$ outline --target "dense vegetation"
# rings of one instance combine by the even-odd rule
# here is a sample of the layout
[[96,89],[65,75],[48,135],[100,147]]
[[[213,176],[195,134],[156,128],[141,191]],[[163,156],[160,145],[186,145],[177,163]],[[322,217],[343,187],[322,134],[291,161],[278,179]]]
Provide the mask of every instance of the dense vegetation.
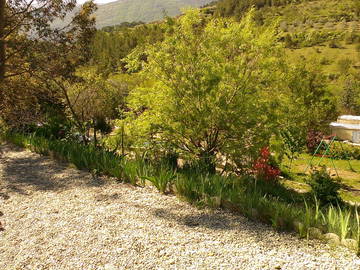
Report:
[[[162,192],[174,192],[190,201],[205,205],[235,208],[249,217],[269,223],[280,229],[296,229],[302,237],[307,237],[315,231],[338,234],[341,240],[352,238],[358,246],[360,225],[357,209],[348,205],[339,195],[340,180],[332,178],[326,169],[313,171],[306,179],[311,192],[300,194],[284,186],[281,178],[295,179],[291,166],[300,154],[312,152],[328,129],[329,122],[336,119],[339,113],[360,113],[359,67],[360,41],[358,27],[358,0],[333,1],[220,1],[217,5],[195,10],[190,10],[178,18],[166,18],[163,22],[144,24],[139,22],[129,23],[96,31],[92,15],[96,8],[92,2],[85,4],[68,26],[62,29],[54,29],[49,25],[74,7],[74,2],[44,1],[45,18],[24,1],[21,7],[7,1],[1,13],[7,23],[0,26],[1,54],[0,71],[1,98],[0,116],[2,128],[7,139],[41,153],[67,160],[82,169],[113,176],[136,185],[152,183]],[[358,151],[349,147],[335,149],[336,158],[358,155]],[[19,14],[28,14],[25,21]]]

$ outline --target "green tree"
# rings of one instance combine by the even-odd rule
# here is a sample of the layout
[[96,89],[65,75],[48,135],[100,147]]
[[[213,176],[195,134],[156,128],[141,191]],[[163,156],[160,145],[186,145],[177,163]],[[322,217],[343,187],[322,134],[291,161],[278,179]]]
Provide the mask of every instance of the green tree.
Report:
[[97,140],[97,131],[104,133],[108,133],[111,129],[109,124],[109,120],[119,118],[119,114],[125,105],[125,98],[128,94],[128,90],[124,84],[119,84],[117,80],[111,80],[95,73],[94,69],[83,68],[81,72],[77,75],[83,79],[76,83],[69,85],[68,94],[71,105],[86,133],[92,128],[93,130],[94,143],[96,146]]
[[[87,2],[73,18],[69,25],[60,30],[49,28],[53,19],[64,16],[67,10],[73,6],[73,1],[39,1],[45,5],[39,7],[32,2],[27,2],[27,6],[15,12],[11,4],[18,7],[10,1],[5,10],[14,17],[13,32],[8,34],[6,41],[7,45],[6,58],[6,71],[2,83],[0,105],[0,117],[8,124],[12,126],[22,126],[42,122],[41,116],[46,116],[47,108],[56,107],[62,110],[66,108],[71,112],[71,116],[75,124],[80,128],[81,124],[72,107],[67,91],[67,85],[79,80],[75,72],[78,67],[87,63],[90,58],[90,49],[89,45],[95,31],[95,19],[91,17],[97,6],[92,2]],[[25,20],[21,20],[21,12],[24,12]],[[41,16],[44,7],[44,16]],[[28,35],[33,32],[34,36]]]
[[[175,22],[169,25],[165,39],[162,43],[151,47],[147,51],[148,59],[143,64],[142,75],[146,81],[143,86],[130,93],[129,104],[132,111],[126,119],[128,134],[149,136],[145,139],[148,144],[150,137],[157,146],[177,151],[186,156],[207,164],[213,169],[218,158],[224,158],[228,164],[236,165],[237,168],[244,168],[250,165],[262,146],[266,145],[275,126],[272,111],[276,98],[281,58],[281,51],[277,45],[274,28],[260,30],[254,24],[251,11],[240,23],[224,19],[217,19],[209,21],[196,10],[192,10]],[[138,61],[134,62],[137,69]]]
[[0,82],[4,80],[5,78],[23,74],[27,71],[22,60],[31,49],[31,40],[27,38],[25,33],[32,35],[38,39],[45,38],[53,31],[50,26],[51,22],[55,19],[64,17],[66,13],[75,7],[76,0],[62,0],[58,1],[50,0],[7,0],[0,0]]
[[335,98],[327,87],[327,80],[321,69],[321,65],[311,62],[289,66],[286,76],[280,109],[281,112],[279,120],[280,124],[279,128],[281,133],[287,133],[284,138],[289,137],[296,143],[296,148],[301,150],[301,142],[305,145],[308,132],[312,130],[326,132],[328,128],[329,123],[337,118],[338,113]]
[[348,75],[345,80],[344,87],[341,97],[341,103],[346,112],[347,113],[351,114],[358,115],[360,114],[360,85],[359,81],[356,76],[352,75]]

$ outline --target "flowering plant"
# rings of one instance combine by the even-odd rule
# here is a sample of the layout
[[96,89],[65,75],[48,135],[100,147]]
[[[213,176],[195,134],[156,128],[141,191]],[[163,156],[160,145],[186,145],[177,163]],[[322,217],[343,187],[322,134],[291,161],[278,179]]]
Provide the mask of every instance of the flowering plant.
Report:
[[270,147],[263,147],[260,152],[260,156],[259,157],[255,162],[253,167],[255,174],[258,178],[263,179],[267,181],[274,181],[277,179],[281,172],[277,167],[272,165],[271,162],[271,154],[269,148]]

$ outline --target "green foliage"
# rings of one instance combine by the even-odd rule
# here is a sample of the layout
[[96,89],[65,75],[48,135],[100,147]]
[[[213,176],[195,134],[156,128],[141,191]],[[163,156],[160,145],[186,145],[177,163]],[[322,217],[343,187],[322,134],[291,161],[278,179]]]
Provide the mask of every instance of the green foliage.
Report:
[[141,179],[138,179],[140,164],[141,161],[133,160],[123,159],[121,163],[122,174],[123,178],[122,180],[128,183],[130,183],[134,185],[138,184],[136,183]]
[[94,70],[84,68],[77,72],[77,74],[82,81],[70,84],[68,91],[68,95],[73,115],[78,123],[81,124],[83,130],[88,131],[92,127],[95,131],[99,130],[104,133],[108,133],[109,129],[107,121],[113,119],[118,118],[120,109],[125,107],[125,98],[127,94],[126,90],[100,75],[96,74]]
[[108,30],[97,31],[97,32],[91,44],[92,52],[92,62],[97,65],[100,71],[105,72],[118,72],[116,71],[126,72],[126,61],[124,60],[134,48],[156,43],[162,40],[164,35],[163,31],[162,24],[144,24],[134,27],[126,27],[116,28],[112,31],[108,32]]
[[355,233],[351,231],[351,212],[348,210],[344,210],[338,207],[337,208],[331,205],[324,214],[322,214],[323,223],[328,224],[328,231],[336,234],[339,235],[340,239],[344,239],[351,235],[348,234]]
[[330,154],[332,158],[343,160],[347,160],[351,159],[358,160],[360,159],[360,148],[359,146],[351,145],[345,143],[339,142],[334,142],[330,150],[331,150]]
[[266,196],[274,198],[282,202],[291,203],[298,203],[303,201],[304,199],[304,195],[298,193],[292,190],[285,187],[282,183],[278,182],[270,182],[262,180],[258,180],[248,179],[247,180],[244,184],[245,188],[245,192],[252,192],[252,190],[256,190],[256,191],[264,196]]
[[[143,65],[144,69],[142,73],[146,80],[143,86],[130,93],[128,101],[132,111],[125,121],[128,134],[137,137],[148,135],[149,145],[164,148],[170,146],[188,158],[212,163],[219,151],[239,167],[247,166],[268,139],[274,125],[270,103],[274,103],[273,91],[277,88],[277,69],[280,65],[281,54],[276,42],[273,28],[259,31],[252,20],[252,12],[240,23],[221,19],[209,21],[197,11],[191,11],[174,23],[168,25],[167,34],[160,46],[149,47],[147,51],[148,59]],[[137,145],[145,145],[143,140]],[[138,66],[138,61],[134,61],[134,65]]]
[[303,132],[299,126],[293,126],[281,131],[281,136],[283,140],[284,144],[284,152],[286,155],[290,160],[290,167],[289,169],[291,170],[293,160],[300,154],[304,147],[305,143],[303,136],[300,136],[304,133]]
[[339,179],[334,179],[329,175],[325,166],[318,170],[313,170],[309,178],[308,182],[312,189],[312,192],[316,198],[318,198],[321,204],[324,205],[332,204],[333,205],[341,204],[342,200],[339,194],[339,190],[341,186]]
[[272,1],[266,0],[245,0],[241,1],[235,0],[220,0],[217,5],[217,14],[221,16],[233,16],[237,18],[241,18],[251,7],[254,7],[258,9],[266,7],[277,6],[283,6],[292,3],[299,3],[308,1],[312,1],[310,0],[270,0]]
[[177,194],[183,197],[191,202],[195,202],[199,200],[201,196],[198,192],[198,188],[197,177],[192,177],[195,175],[181,174],[177,177],[177,178],[175,182],[175,190]]
[[359,80],[355,77],[351,75],[350,75],[346,77],[344,86],[341,98],[341,102],[343,107],[347,113],[356,115],[360,114],[360,85]]
[[47,1],[41,0],[36,3],[22,0],[15,3],[11,2],[6,5],[5,29],[0,29],[0,45],[3,44],[2,40],[6,38],[6,63],[1,59],[0,68],[5,64],[6,72],[0,75],[1,86],[0,111],[0,117],[10,126],[18,128],[24,125],[48,124],[48,114],[66,115],[64,111],[71,106],[68,102],[65,84],[74,81],[76,77],[74,73],[79,66],[85,64],[89,59],[89,44],[95,31],[93,13],[96,9],[96,5],[91,1],[84,4],[74,16],[68,25],[61,29],[54,29],[50,25],[54,19],[64,16],[66,12],[74,8],[74,1]]
[[175,182],[175,188],[177,193],[182,196],[193,202],[203,205],[208,205],[212,207],[220,207],[224,200],[228,199],[230,193],[234,191],[240,180],[231,176],[226,177],[215,174],[207,174],[194,168],[187,168],[182,170],[181,170]]
[[309,130],[327,131],[329,122],[337,118],[337,104],[334,95],[329,91],[326,77],[322,71],[322,67],[315,61],[308,64],[305,63],[294,66],[287,72],[287,78],[289,93],[283,96],[282,104],[282,122],[285,130],[295,130],[291,133],[297,136],[297,141],[301,142],[301,140],[305,141]]
[[338,42],[343,36],[343,32],[325,31],[314,30],[312,31],[296,32],[291,34],[287,33],[284,38],[285,46],[287,48],[293,48],[311,47],[322,44],[330,40],[329,45],[332,48],[338,48],[341,46],[333,44],[339,44]]
[[165,166],[161,166],[155,170],[154,175],[150,176],[144,177],[144,179],[148,180],[162,193],[166,193],[173,183],[176,177],[175,171],[172,170]]
[[344,75],[348,74],[350,67],[351,69],[352,64],[352,60],[348,58],[342,58],[344,59],[340,59],[337,64],[338,65],[338,69],[340,73],[340,74],[344,74]]

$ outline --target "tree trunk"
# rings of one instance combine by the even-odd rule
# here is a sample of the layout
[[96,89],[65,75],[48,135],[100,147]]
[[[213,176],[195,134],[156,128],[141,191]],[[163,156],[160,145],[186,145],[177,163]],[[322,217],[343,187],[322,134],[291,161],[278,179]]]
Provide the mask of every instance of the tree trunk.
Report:
[[6,0],[0,0],[0,84],[3,80],[5,75],[5,10]]

